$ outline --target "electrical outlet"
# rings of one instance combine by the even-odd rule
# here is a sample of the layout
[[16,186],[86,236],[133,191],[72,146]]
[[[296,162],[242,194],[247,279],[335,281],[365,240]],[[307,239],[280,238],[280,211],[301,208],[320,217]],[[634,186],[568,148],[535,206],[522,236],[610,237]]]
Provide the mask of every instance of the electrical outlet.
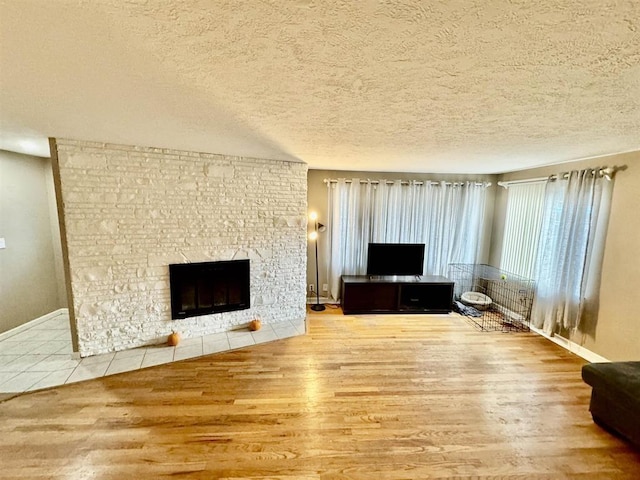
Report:
[[315,285],[313,284],[309,284],[309,292],[314,292],[315,290]]
[[328,290],[328,285],[329,284],[325,283],[323,284],[322,285],[322,291],[327,292]]

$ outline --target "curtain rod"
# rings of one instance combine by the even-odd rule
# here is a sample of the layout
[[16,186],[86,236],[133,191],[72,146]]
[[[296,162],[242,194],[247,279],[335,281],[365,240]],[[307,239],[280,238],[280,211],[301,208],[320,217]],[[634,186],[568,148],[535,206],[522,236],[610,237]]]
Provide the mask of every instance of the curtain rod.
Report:
[[[401,180],[401,185],[423,185],[427,184],[434,185],[440,185],[442,182],[446,185],[463,185],[467,181],[453,182],[446,182],[428,181],[415,181]],[[361,179],[359,184],[366,184],[368,183],[376,185],[380,184],[380,180],[375,180]],[[474,184],[477,186],[483,186],[487,187],[491,186],[491,182],[475,182]],[[323,182],[327,184],[337,183],[339,181],[336,179],[324,179]],[[386,185],[391,185],[396,182],[389,180],[385,180]],[[345,183],[351,183],[354,181],[350,179],[345,179]]]
[[[560,174],[552,174],[551,176],[509,181],[501,181],[497,184],[503,188],[507,188],[512,185],[523,184],[545,183],[549,181],[554,181],[558,179],[564,179],[569,178],[570,172],[561,172]],[[617,171],[626,170],[627,166],[602,167],[598,167],[591,169],[594,174],[598,174],[605,177],[607,180],[611,180]]]
[[[616,172],[622,170],[626,170],[627,166],[625,164],[624,166],[602,167],[588,168],[583,170],[591,170],[593,175],[597,175],[605,177],[608,181],[612,180]],[[562,172],[558,174],[553,174],[548,177],[548,181],[554,181],[560,179],[567,179],[573,171],[568,171],[566,172]]]
[[507,188],[512,185],[524,184],[528,184],[545,183],[549,180],[549,177],[538,177],[536,178],[527,179],[508,181],[499,181],[497,184],[503,188]]

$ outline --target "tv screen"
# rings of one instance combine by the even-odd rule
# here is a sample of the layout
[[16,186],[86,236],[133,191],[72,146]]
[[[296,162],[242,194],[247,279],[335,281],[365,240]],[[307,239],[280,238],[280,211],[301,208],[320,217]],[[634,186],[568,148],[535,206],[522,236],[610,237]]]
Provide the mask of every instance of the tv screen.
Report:
[[369,243],[368,250],[367,275],[423,275],[423,270],[425,244],[375,243]]

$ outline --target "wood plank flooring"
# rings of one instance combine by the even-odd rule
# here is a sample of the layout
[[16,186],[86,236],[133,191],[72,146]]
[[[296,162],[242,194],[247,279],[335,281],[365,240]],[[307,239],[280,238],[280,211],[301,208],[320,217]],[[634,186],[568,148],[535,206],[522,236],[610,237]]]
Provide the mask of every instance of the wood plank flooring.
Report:
[[590,388],[581,381],[580,368],[585,362],[535,334],[479,332],[458,316],[343,316],[332,311],[310,316],[308,335],[22,395],[0,403],[0,479],[215,479],[617,479],[640,479],[640,454],[595,425],[588,412]]

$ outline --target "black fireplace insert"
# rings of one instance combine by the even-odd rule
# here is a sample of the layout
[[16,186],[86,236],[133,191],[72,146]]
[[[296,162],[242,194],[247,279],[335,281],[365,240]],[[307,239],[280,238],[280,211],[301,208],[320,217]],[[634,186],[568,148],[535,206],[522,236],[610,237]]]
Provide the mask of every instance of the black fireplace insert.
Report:
[[250,308],[250,274],[249,259],[241,260],[178,264],[169,264],[172,319],[179,319],[215,313],[246,309]]

